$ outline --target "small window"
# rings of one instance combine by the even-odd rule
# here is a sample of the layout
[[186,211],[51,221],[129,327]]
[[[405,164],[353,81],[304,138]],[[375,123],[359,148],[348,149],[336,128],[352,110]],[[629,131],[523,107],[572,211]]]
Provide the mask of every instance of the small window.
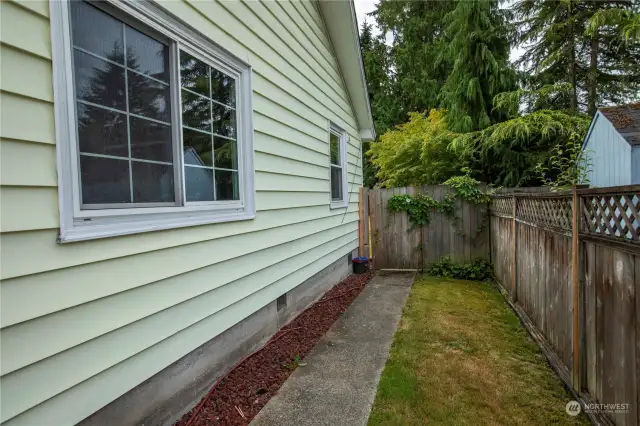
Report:
[[85,1],[59,1],[52,5],[52,37],[54,52],[55,99],[61,220],[60,241],[71,241],[222,221],[249,219],[255,215],[253,195],[252,138],[250,67],[213,44],[204,36],[194,32],[156,5],[141,2],[110,4]]
[[346,196],[347,192],[346,157],[347,153],[346,146],[346,133],[331,123],[329,134],[330,175],[331,207],[336,208],[345,207],[347,204]]

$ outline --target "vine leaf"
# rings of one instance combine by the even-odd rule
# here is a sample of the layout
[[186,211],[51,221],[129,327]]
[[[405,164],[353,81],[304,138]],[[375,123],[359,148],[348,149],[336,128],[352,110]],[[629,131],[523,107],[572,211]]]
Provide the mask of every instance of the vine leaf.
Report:
[[[395,195],[390,198],[387,206],[388,212],[406,212],[412,225],[408,231],[428,225],[431,220],[431,212],[438,211],[453,219],[457,234],[468,238],[459,227],[460,218],[456,213],[456,200],[462,200],[475,205],[488,205],[494,189],[483,190],[479,187],[480,182],[470,176],[470,169],[463,168],[464,175],[452,177],[442,184],[453,189],[454,193],[447,193],[441,202],[426,194],[419,194],[415,196],[407,194]],[[486,214],[472,238],[476,236],[485,229],[488,215]]]

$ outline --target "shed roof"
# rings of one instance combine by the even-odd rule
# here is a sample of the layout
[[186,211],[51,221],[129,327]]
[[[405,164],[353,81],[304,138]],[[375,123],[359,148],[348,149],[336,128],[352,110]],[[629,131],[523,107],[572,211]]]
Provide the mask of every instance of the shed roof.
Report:
[[610,121],[619,134],[632,145],[640,144],[640,102],[630,104],[612,107],[602,107],[597,110]]

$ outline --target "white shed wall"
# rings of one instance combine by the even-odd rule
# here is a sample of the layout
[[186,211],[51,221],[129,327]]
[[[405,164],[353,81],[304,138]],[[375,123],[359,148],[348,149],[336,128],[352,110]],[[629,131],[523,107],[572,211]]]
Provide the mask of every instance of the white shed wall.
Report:
[[592,169],[588,176],[590,181],[589,185],[600,187],[626,185],[631,184],[631,145],[618,133],[610,122],[601,114],[597,112],[591,131],[585,144],[585,149],[589,151],[592,164]]

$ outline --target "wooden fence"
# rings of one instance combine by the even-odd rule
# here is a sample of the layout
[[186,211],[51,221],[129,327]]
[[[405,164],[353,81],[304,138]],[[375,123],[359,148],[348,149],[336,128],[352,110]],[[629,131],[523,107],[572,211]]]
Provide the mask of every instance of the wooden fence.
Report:
[[372,254],[374,269],[422,269],[445,255],[451,255],[455,261],[469,262],[479,257],[489,259],[489,218],[486,206],[480,206],[457,200],[454,215],[449,215],[433,210],[430,215],[430,224],[413,230],[406,213],[392,213],[388,211],[388,201],[395,195],[410,194],[408,195],[426,194],[440,202],[444,200],[445,195],[453,191],[450,187],[439,185],[432,186],[379,189],[362,188],[360,195],[360,255]]
[[539,192],[532,193],[504,192],[494,195],[491,206],[491,256],[497,277],[513,306],[538,341],[563,380],[577,393],[584,403],[629,404],[628,409],[593,415],[592,420],[604,424],[640,426],[640,185],[605,188],[575,188],[571,191],[559,193]]

